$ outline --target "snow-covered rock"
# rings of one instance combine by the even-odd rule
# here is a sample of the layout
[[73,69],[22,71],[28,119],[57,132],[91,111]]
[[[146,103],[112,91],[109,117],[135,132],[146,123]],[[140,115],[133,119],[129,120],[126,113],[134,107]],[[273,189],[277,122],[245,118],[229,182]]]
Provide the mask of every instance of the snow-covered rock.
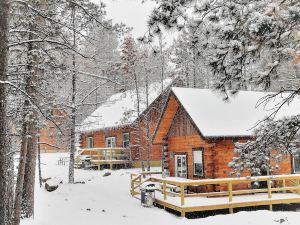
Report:
[[52,178],[48,180],[47,180],[45,184],[45,189],[49,192],[55,191],[58,187],[59,185],[63,183],[63,180],[60,178]]

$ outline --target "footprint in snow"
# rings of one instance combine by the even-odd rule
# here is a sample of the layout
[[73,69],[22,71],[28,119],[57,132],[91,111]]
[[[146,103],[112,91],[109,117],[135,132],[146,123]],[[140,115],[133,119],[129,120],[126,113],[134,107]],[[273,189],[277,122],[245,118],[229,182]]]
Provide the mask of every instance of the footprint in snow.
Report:
[[288,222],[288,219],[286,218],[281,218],[277,220],[274,220],[274,221],[279,223],[280,224],[287,222]]

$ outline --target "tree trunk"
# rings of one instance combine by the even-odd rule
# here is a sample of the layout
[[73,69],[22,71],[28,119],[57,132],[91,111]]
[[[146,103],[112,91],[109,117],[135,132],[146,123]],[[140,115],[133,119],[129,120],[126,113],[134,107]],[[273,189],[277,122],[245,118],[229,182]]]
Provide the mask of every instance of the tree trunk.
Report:
[[[41,154],[40,141],[40,137],[39,135],[38,137],[38,141],[37,139],[38,143],[38,147],[37,145],[38,151],[38,166],[39,178],[39,182],[41,188],[42,186],[42,179],[41,164]],[[40,129],[38,132],[40,136],[40,131]]]
[[[149,109],[146,113],[145,117],[146,119],[146,151],[147,167],[147,171],[150,171],[151,167],[150,162],[150,150],[151,143],[150,130],[150,126],[151,120],[150,122],[151,114],[150,110]],[[145,63],[144,64],[146,80],[146,106],[147,110],[149,106],[149,82],[148,71],[147,71]],[[162,80],[162,84],[163,86],[163,82]],[[163,91],[163,88],[162,89]]]
[[9,5],[7,0],[0,0],[0,224],[3,225],[11,224],[10,212],[11,212],[10,204],[11,192],[9,189],[11,187],[10,182],[11,184],[13,178],[8,176],[10,175],[9,170],[11,167],[12,162],[10,160],[10,151],[8,131],[8,125],[6,113],[7,111],[7,85],[1,82],[6,82],[7,80],[8,51],[8,32],[9,10]]
[[[73,68],[72,75],[72,103],[71,122],[70,141],[70,150],[69,169],[69,183],[74,183],[74,171],[75,151],[75,146],[76,118],[76,77],[77,79],[76,72],[76,62],[75,53],[72,53],[72,64]],[[76,37],[75,28],[76,30],[75,23],[75,5],[72,5],[72,16],[73,36],[73,48],[76,49]]]
[[163,93],[164,89],[164,83],[163,85],[164,77],[164,66],[165,62],[163,48],[163,41],[162,34],[160,34],[159,37],[159,45],[160,49],[161,69],[161,93]]
[[195,49],[193,49],[193,88],[196,88],[197,84],[196,83],[196,66],[197,58]]
[[21,207],[23,190],[24,178],[25,172],[25,168],[27,153],[27,141],[28,125],[27,123],[23,123],[22,134],[22,138],[21,149],[19,159],[18,173],[17,177],[17,181],[15,189],[15,193],[14,210],[13,221],[13,225],[17,225],[20,224],[21,211]]
[[[25,99],[24,103],[23,116],[22,146],[21,146],[19,167],[16,187],[16,191],[14,213],[14,225],[18,225],[20,222],[20,217],[27,218],[34,216],[34,198],[35,176],[36,162],[37,146],[38,124],[39,119],[37,110],[32,104],[33,101],[37,106],[39,103],[37,87],[44,71],[40,67],[40,58],[36,53],[40,48],[42,44],[33,43],[29,43],[27,47],[27,58],[28,64],[27,69],[28,73],[25,79],[25,90],[28,96],[30,96],[31,100]],[[29,21],[29,31],[33,31],[29,33],[28,40],[32,40],[36,39],[35,31],[41,28],[45,23],[44,18],[37,16],[36,18],[32,18],[32,21]],[[42,10],[46,9],[47,3],[45,0],[39,1],[32,0],[28,2],[38,10]]]
[[35,178],[36,165],[37,151],[37,136],[38,130],[37,130],[35,122],[29,125],[29,129],[28,129],[30,137],[28,138],[27,143],[27,153],[25,169],[25,174],[24,179],[26,182],[25,181],[23,187],[22,202],[22,211],[21,213],[23,218],[28,218],[33,217],[34,213],[34,200]]
[[140,127],[140,122],[142,122],[139,117],[140,117],[140,103],[141,105],[140,98],[139,89],[138,85],[138,81],[136,72],[135,71],[133,75],[134,81],[136,94],[137,100],[137,118],[138,118],[136,123],[137,137],[137,141],[138,151],[140,155],[141,161],[141,165],[142,171],[145,171],[144,158],[143,150],[141,140],[142,134],[141,125]]

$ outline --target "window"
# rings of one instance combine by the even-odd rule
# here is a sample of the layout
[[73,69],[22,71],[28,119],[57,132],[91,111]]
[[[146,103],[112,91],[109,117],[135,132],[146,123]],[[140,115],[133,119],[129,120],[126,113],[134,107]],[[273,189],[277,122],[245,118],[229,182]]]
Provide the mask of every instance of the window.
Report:
[[128,148],[130,144],[130,137],[129,133],[123,133],[122,137],[123,135],[123,148]]
[[111,148],[112,148],[116,147],[116,137],[107,137],[106,140],[106,147]]
[[87,148],[94,148],[94,138],[92,137],[87,137]]
[[300,173],[300,154],[298,154],[293,157],[293,161],[294,173]]
[[203,176],[203,150],[196,150],[194,151],[193,152],[193,163],[194,175],[199,176]]
[[175,176],[185,178],[187,178],[187,162],[186,155],[175,155]]

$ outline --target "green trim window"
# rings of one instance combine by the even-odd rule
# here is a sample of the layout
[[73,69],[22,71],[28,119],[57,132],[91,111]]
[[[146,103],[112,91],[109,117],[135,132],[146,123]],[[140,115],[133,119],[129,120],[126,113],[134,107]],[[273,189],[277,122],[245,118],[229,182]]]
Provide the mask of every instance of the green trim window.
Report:
[[130,145],[130,135],[127,131],[126,133],[123,133],[122,136],[123,144],[123,148],[128,148]]
[[194,150],[193,153],[193,167],[194,175],[197,176],[202,176],[204,175],[203,166],[203,150]]

